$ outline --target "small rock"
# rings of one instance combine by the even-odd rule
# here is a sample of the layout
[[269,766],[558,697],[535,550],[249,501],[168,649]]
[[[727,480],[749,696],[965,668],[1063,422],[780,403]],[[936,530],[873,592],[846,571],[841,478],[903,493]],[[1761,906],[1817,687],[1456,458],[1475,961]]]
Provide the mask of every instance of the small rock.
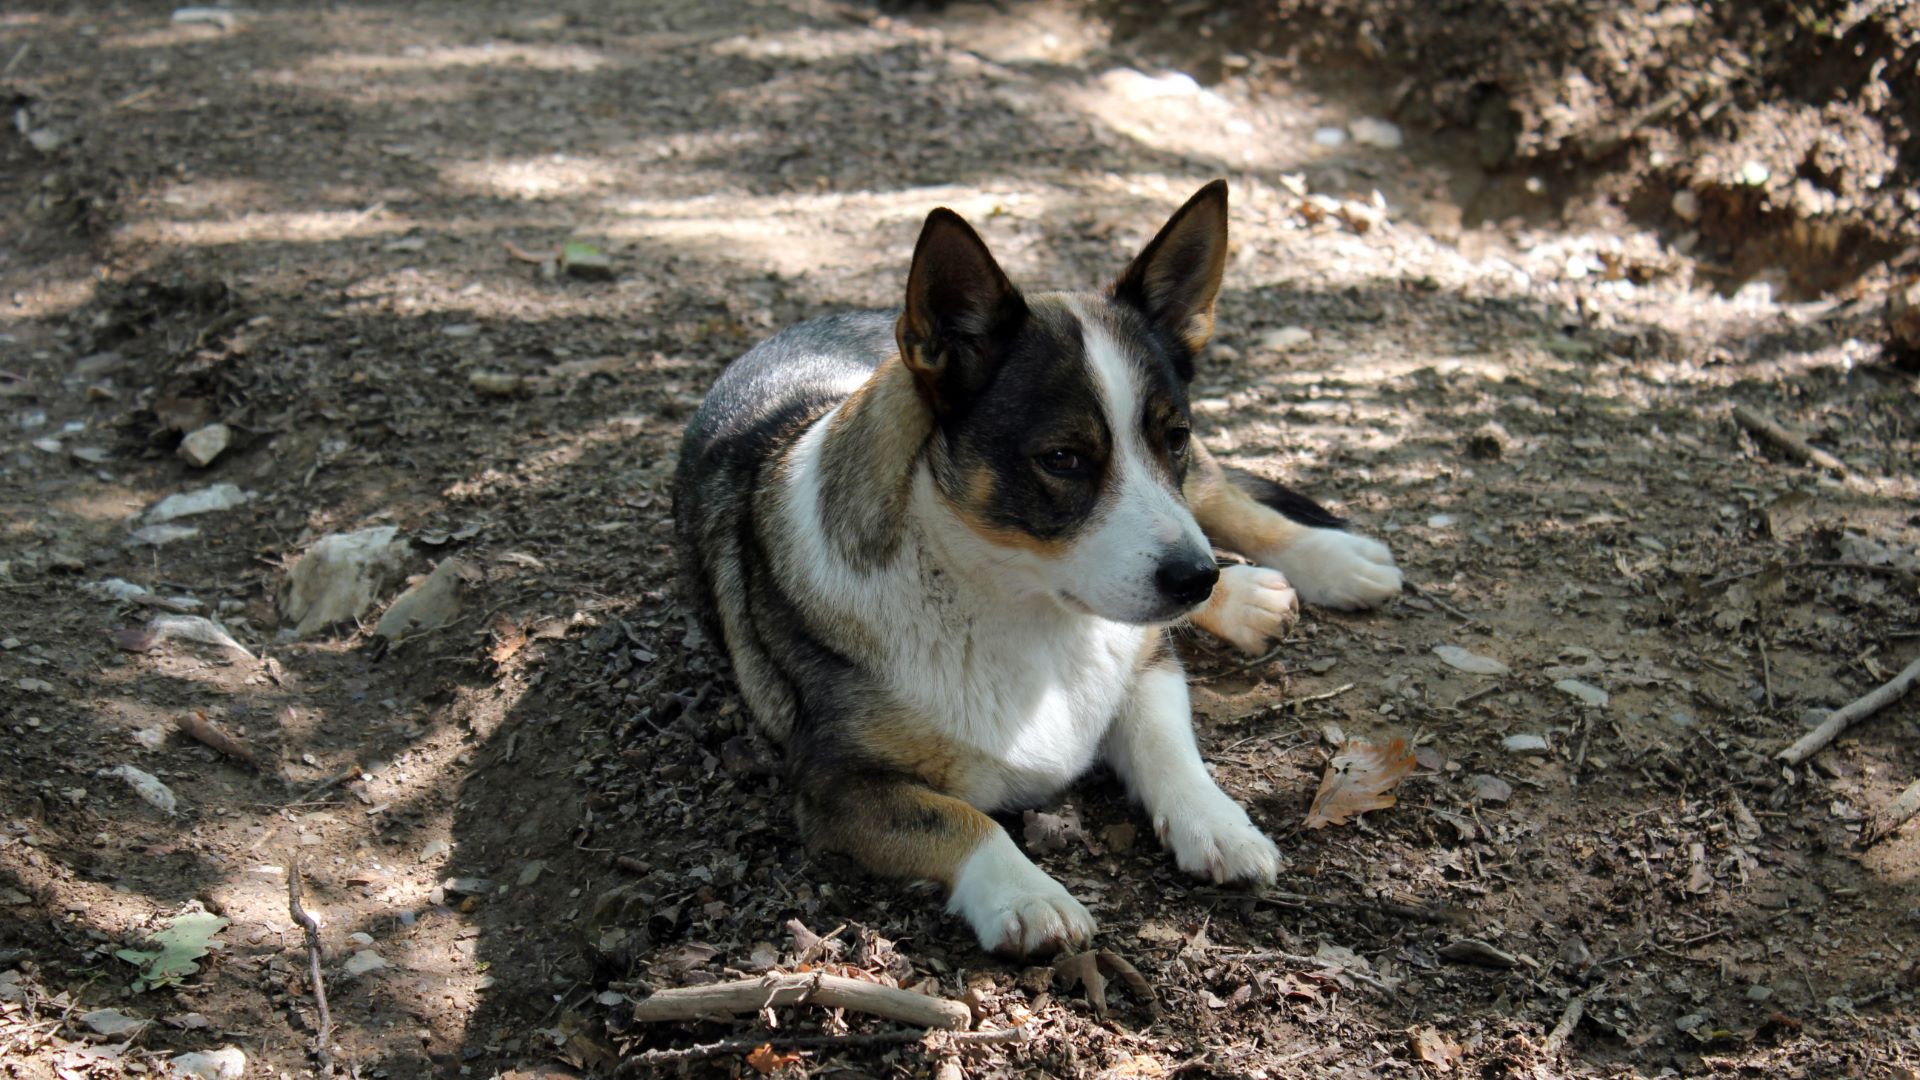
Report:
[[245,504],[252,496],[230,483],[220,483],[191,492],[184,492],[169,496],[147,511],[144,519],[151,525],[165,523],[178,518],[228,510]]
[[1432,648],[1433,653],[1450,667],[1473,674],[1501,676],[1510,674],[1512,668],[1499,660],[1474,653],[1461,647],[1450,645],[1439,645]]
[[1509,753],[1528,755],[1543,755],[1549,753],[1550,748],[1545,738],[1534,734],[1513,734],[1502,739],[1502,748]]
[[532,386],[527,378],[516,374],[481,371],[474,371],[469,376],[469,383],[476,393],[493,397],[516,397],[523,396],[530,392]]
[[0,906],[18,906],[27,904],[32,902],[32,897],[25,893],[10,887],[0,887]]
[[192,467],[205,469],[231,444],[232,429],[224,423],[213,423],[195,430],[184,437],[177,450],[178,455]]
[[348,958],[343,965],[343,970],[349,977],[357,977],[385,967],[388,963],[376,952],[369,949],[360,949]]
[[1675,1027],[1683,1033],[1690,1033],[1708,1023],[1710,1018],[1706,1013],[1692,1013],[1681,1016],[1675,1020]]
[[458,339],[463,339],[477,336],[481,329],[479,325],[468,323],[446,325],[441,330],[442,335],[449,338]]
[[290,572],[280,607],[285,615],[296,622],[296,633],[304,638],[338,621],[358,618],[372,606],[375,597],[398,573],[407,551],[394,526],[382,526],[341,534],[330,534],[315,542]]
[[410,236],[396,239],[383,245],[383,250],[388,252],[405,253],[416,253],[424,251],[428,245],[425,238],[417,236]]
[[168,729],[160,724],[134,730],[131,735],[132,740],[144,749],[157,752],[164,746],[168,736]]
[[483,895],[493,890],[493,881],[480,877],[468,876],[447,878],[442,884],[445,893],[452,896],[466,896]]
[[423,846],[419,859],[423,862],[430,862],[446,854],[450,849],[450,845],[444,840],[434,839]]
[[212,1025],[211,1021],[205,1015],[198,1012],[189,1012],[165,1018],[165,1022],[170,1025],[181,1030],[203,1030],[210,1029]]
[[1761,984],[1756,984],[1748,987],[1745,992],[1745,997],[1750,1001],[1756,1003],[1766,1003],[1773,995],[1773,989],[1769,986]]
[[1696,222],[1700,216],[1701,209],[1698,195],[1691,189],[1684,188],[1675,192],[1670,199],[1670,208],[1675,216],[1688,223]]
[[195,24],[215,26],[223,30],[231,30],[238,23],[238,14],[231,9],[211,6],[190,6],[177,9],[172,13],[172,21],[177,24],[186,25]]
[[1266,350],[1283,352],[1293,350],[1312,341],[1313,333],[1306,328],[1298,326],[1288,326],[1270,330],[1262,334],[1258,343]]
[[1512,794],[1512,788],[1509,783],[1497,777],[1487,774],[1476,774],[1468,780],[1474,787],[1476,800],[1485,803],[1503,803],[1509,800]]
[[145,1020],[127,1015],[119,1010],[111,1008],[105,1008],[81,1014],[80,1019],[97,1033],[111,1037],[116,1037],[137,1030],[146,1024]]
[[29,693],[47,693],[53,690],[53,685],[44,680],[28,677],[22,677],[16,684],[21,691]]
[[1428,527],[1436,529],[1450,528],[1455,522],[1455,518],[1449,514],[1441,513],[1432,515],[1428,518],[1426,523]]
[[1605,707],[1610,699],[1608,693],[1602,689],[1576,679],[1566,678],[1553,683],[1555,688],[1579,700],[1589,707]]
[[1343,145],[1347,140],[1347,134],[1344,128],[1333,126],[1324,126],[1316,129],[1313,135],[1313,141],[1320,146],[1330,148],[1336,148]]
[[123,764],[103,774],[122,778],[144,800],[167,814],[174,814],[178,801],[171,789],[151,774],[130,765]]
[[371,935],[364,932],[355,932],[348,935],[348,941],[353,944],[361,948],[370,948],[375,944],[375,940]]
[[1736,178],[1740,184],[1757,187],[1766,184],[1772,174],[1766,164],[1758,160],[1750,160],[1741,167]]
[[88,446],[75,446],[69,448],[68,452],[72,458],[85,464],[98,466],[107,463],[111,458],[111,453],[103,448]]
[[239,1080],[246,1072],[247,1058],[243,1051],[233,1047],[224,1047],[216,1051],[187,1053],[170,1058],[169,1064],[175,1069],[203,1080]]
[[382,616],[375,628],[376,635],[395,642],[440,628],[458,617],[462,608],[461,585],[482,576],[475,568],[457,557],[445,559],[429,576],[400,595]]
[[124,542],[129,547],[147,546],[158,548],[179,540],[188,539],[199,535],[201,530],[196,527],[171,524],[161,524],[144,526],[130,532]]
[[546,864],[544,860],[534,860],[524,866],[516,879],[518,885],[527,886],[535,884],[545,869]]
[[1403,145],[1404,137],[1400,128],[1392,122],[1377,118],[1361,117],[1348,122],[1348,130],[1354,140],[1363,145],[1384,149],[1398,149]]

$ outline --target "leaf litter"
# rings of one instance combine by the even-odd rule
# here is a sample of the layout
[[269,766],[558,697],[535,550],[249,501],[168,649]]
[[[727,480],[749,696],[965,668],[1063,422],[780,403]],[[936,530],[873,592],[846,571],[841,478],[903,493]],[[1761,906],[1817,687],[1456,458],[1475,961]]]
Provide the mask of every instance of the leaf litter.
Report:
[[1349,739],[1329,762],[1305,820],[1306,827],[1314,829],[1346,824],[1354,817],[1372,810],[1390,808],[1398,802],[1392,792],[1416,767],[1417,761],[1404,739],[1396,738],[1384,745]]
[[199,960],[223,945],[213,938],[230,923],[225,917],[202,911],[194,911],[177,916],[145,943],[149,947],[141,949],[128,948],[115,951],[115,957],[139,967],[139,975],[131,986],[136,993],[180,983],[200,970]]

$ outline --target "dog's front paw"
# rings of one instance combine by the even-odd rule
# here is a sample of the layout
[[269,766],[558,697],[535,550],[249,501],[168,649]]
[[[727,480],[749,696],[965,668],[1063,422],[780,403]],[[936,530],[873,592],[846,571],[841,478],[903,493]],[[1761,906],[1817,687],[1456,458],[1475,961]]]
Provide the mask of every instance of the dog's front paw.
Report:
[[1314,528],[1282,550],[1262,556],[1259,561],[1283,572],[1306,603],[1340,609],[1356,609],[1376,606],[1401,592],[1402,576],[1389,549],[1377,539],[1335,528]]
[[1050,953],[1065,947],[1082,945],[1092,938],[1097,925],[1090,914],[1064,887],[1033,864],[1003,834],[982,844],[967,860],[956,879],[948,909],[966,919],[984,950],[1021,957]]
[[1192,618],[1196,624],[1250,654],[1257,654],[1266,648],[1269,641],[1284,634],[1298,618],[1298,596],[1283,573],[1265,567],[1234,565],[1222,568],[1219,579],[1209,600]]
[[1154,824],[1162,844],[1172,851],[1180,870],[1220,883],[1237,882],[1272,884],[1279,870],[1280,856],[1277,846],[1254,825],[1242,807],[1217,790],[1208,798],[1193,801],[1185,808],[1157,815]]

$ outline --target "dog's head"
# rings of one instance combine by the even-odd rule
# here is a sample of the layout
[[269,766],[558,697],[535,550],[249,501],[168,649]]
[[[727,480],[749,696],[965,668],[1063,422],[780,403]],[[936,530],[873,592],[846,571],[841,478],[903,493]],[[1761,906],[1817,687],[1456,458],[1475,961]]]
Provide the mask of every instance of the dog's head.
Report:
[[1207,599],[1218,574],[1210,546],[1180,494],[1191,456],[1188,393],[1196,353],[1208,340],[1227,253],[1227,195],[1224,180],[1204,187],[1176,213],[1106,293],[1024,295],[1012,285],[972,228],[949,209],[930,214],[916,246],[898,338],[903,357],[936,420],[928,458],[941,501],[966,528],[966,542],[984,546],[998,578],[1013,588],[1044,593],[1072,609],[1124,622],[1159,622],[1177,617]]

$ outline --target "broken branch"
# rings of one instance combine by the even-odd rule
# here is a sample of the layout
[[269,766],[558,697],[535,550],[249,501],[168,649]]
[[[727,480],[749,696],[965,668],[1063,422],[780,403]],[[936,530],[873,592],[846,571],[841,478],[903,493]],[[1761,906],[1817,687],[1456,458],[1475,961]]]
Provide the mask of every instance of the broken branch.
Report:
[[176,725],[184,733],[203,744],[258,770],[259,762],[252,750],[198,710],[191,710],[176,717]]
[[1869,846],[1885,838],[1920,811],[1920,780],[1910,785],[1892,802],[1875,814],[1860,841],[1862,847]]
[[938,1045],[986,1045],[1024,1041],[1029,1035],[1023,1026],[975,1032],[927,1030],[895,1030],[861,1034],[765,1038],[735,1038],[681,1048],[652,1050],[623,1059],[615,1075],[633,1075],[657,1066],[732,1054],[749,1054],[765,1045],[775,1051],[832,1050],[880,1045],[897,1045],[931,1039]]
[[1778,754],[1777,758],[1790,766],[1796,766],[1831,742],[1856,721],[1870,715],[1904,695],[1920,677],[1920,660],[1916,660],[1889,681],[1866,695],[1831,713],[1818,727]]
[[1851,470],[1835,456],[1810,444],[1762,413],[1743,405],[1736,405],[1731,413],[1738,425],[1758,438],[1780,449],[1799,462],[1830,471],[1844,477],[1851,475]]
[[971,1023],[971,1011],[965,1003],[824,973],[770,974],[757,979],[657,991],[634,1005],[633,1018],[636,1022],[683,1021],[757,1012],[769,1006],[806,1003],[849,1009],[924,1028],[963,1030]]
[[308,952],[311,979],[318,1016],[318,1024],[315,1037],[315,1053],[324,1073],[331,1073],[331,1054],[329,1048],[331,1021],[322,974],[322,950],[317,922],[301,905],[301,872],[297,860],[289,859],[288,870],[288,888],[289,910],[294,921],[303,928]]

